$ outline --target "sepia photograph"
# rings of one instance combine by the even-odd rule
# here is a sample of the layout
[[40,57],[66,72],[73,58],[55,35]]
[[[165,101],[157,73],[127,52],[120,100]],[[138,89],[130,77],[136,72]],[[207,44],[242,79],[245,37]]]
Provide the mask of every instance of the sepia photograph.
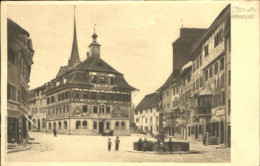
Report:
[[[232,44],[233,40],[231,19],[249,19],[254,16],[231,15],[240,11],[229,2],[213,3],[121,3],[71,3],[12,3],[6,4],[7,78],[6,100],[7,104],[5,121],[5,134],[2,138],[5,143],[3,160],[7,163],[18,162],[144,162],[193,163],[231,163],[232,136],[231,117],[231,93],[233,89],[231,75],[231,62],[233,50]],[[254,8],[247,8],[247,13],[257,13],[258,9]]]

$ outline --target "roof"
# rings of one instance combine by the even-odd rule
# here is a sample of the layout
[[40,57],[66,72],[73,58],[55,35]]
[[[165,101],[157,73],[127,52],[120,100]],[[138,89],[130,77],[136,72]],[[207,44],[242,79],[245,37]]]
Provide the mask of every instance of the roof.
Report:
[[76,27],[76,21],[74,16],[74,29],[73,42],[72,47],[70,61],[69,59],[68,65],[69,67],[73,67],[78,64],[80,63],[79,53],[78,48],[77,38]]
[[30,34],[28,32],[19,25],[12,20],[8,18],[7,19],[8,33],[8,35],[12,34],[11,35],[17,34],[21,33],[19,34],[24,34],[28,36],[29,38]]
[[56,77],[57,78],[69,73],[73,71],[86,71],[101,72],[112,73],[122,75],[121,73],[116,70],[103,60],[101,58],[97,57],[88,57],[88,58],[75,67],[71,68],[70,68],[67,66],[61,66],[61,67]]
[[136,110],[140,110],[150,108],[159,106],[160,98],[160,94],[158,93],[151,93],[153,94],[146,95],[142,100],[137,106],[135,109]]

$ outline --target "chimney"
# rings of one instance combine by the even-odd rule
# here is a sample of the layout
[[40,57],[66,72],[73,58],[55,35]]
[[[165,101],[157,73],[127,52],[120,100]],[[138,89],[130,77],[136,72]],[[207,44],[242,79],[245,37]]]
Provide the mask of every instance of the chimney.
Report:
[[88,59],[89,56],[89,52],[86,53]]

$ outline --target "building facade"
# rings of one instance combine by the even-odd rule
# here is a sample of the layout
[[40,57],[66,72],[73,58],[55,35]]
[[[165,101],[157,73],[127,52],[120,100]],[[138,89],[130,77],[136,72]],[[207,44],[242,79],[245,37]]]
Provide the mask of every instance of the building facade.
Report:
[[45,93],[46,86],[44,85],[42,86],[41,86],[29,91],[28,96],[29,114],[28,118],[29,116],[30,120],[31,118],[32,124],[29,120],[28,125],[28,130],[31,131],[40,131],[45,132],[47,131],[46,122],[46,109],[45,111],[46,103],[46,97],[44,91]]
[[14,143],[23,144],[27,143],[29,138],[28,133],[27,125],[28,121],[28,110],[29,108],[27,102],[28,84],[30,80],[31,65],[33,64],[33,59],[34,51],[32,46],[32,42],[30,38],[30,34],[16,23],[10,19],[7,20],[8,42],[8,66],[7,83],[8,81],[7,90],[7,137],[8,143]]
[[137,106],[135,110],[135,113],[134,118],[136,126],[136,130],[152,134],[157,135],[159,132],[159,110],[158,110],[160,99],[160,94],[158,93],[151,93],[153,94],[146,95]]
[[[40,130],[46,129],[47,132],[51,132],[56,129],[57,133],[70,134],[99,135],[109,133],[115,135],[129,135],[130,121],[130,114],[132,102],[131,93],[136,89],[129,85],[124,78],[123,74],[117,71],[103,60],[101,57],[100,49],[101,45],[97,41],[97,35],[95,32],[92,36],[92,42],[89,46],[89,51],[85,60],[81,61],[79,57],[76,28],[75,15],[74,18],[74,32],[71,56],[66,66],[61,66],[56,78],[46,83],[43,90],[41,87],[32,90],[36,95],[32,98],[31,111],[36,112],[37,107],[37,113],[32,115],[32,120],[35,120]],[[44,123],[44,116],[46,116],[46,123]],[[41,114],[40,108],[43,108]],[[38,100],[41,103],[39,106]],[[41,104],[45,105],[44,108]]]
[[[230,5],[228,5],[219,15],[207,30],[202,33],[198,40],[194,41],[191,46],[184,51],[180,49],[177,51],[180,55],[183,53],[185,57],[183,61],[182,66],[177,77],[168,79],[164,85],[159,89],[161,94],[163,94],[162,102],[166,105],[166,104],[171,102],[167,94],[165,97],[165,90],[166,92],[174,85],[179,87],[179,105],[173,104],[176,108],[171,111],[173,115],[169,114],[167,128],[172,127],[175,129],[169,129],[164,133],[183,139],[191,139],[203,142],[206,131],[210,135],[209,139],[211,144],[222,144],[229,147],[231,143],[231,123],[230,119],[231,109],[231,102],[230,95],[231,91],[230,87],[231,83],[231,51],[230,28]],[[164,106],[164,112],[169,112],[168,107]],[[176,55],[173,54],[174,60]]]

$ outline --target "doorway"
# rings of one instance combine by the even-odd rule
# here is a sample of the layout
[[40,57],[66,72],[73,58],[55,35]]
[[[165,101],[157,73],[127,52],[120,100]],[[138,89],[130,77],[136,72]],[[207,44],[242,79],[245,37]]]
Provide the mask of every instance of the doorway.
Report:
[[221,121],[220,126],[220,144],[223,144],[224,142],[224,123],[225,122]]
[[38,119],[38,130],[40,130],[40,119]]
[[104,123],[103,122],[99,122],[99,133],[102,134],[104,130]]
[[196,125],[195,128],[195,139],[198,139],[198,125]]

